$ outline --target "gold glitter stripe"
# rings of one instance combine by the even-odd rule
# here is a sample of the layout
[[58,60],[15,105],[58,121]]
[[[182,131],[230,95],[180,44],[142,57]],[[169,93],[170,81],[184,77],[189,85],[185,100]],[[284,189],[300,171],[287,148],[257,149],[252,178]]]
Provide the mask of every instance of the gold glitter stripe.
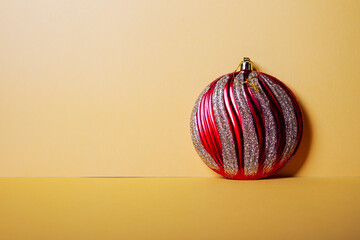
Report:
[[254,123],[253,118],[245,97],[245,91],[243,83],[244,79],[244,74],[238,74],[235,79],[234,84],[234,94],[236,103],[241,115],[240,117],[242,122],[243,142],[244,171],[245,175],[252,175],[256,174],[258,168],[259,154],[259,147],[258,140]]
[[221,141],[222,149],[222,154],[224,166],[225,173],[230,177],[232,177],[236,175],[238,171],[238,164],[235,145],[233,135],[231,131],[227,115],[223,96],[225,84],[226,84],[230,76],[224,76],[217,82],[213,94],[212,102],[213,104],[213,109],[215,120],[218,130]]

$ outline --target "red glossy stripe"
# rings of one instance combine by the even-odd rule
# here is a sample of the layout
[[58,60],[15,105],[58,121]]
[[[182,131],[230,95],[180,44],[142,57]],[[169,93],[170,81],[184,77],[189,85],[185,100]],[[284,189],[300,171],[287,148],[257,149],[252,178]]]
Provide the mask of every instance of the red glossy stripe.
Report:
[[197,122],[199,133],[200,139],[205,149],[212,157],[221,169],[223,165],[222,154],[222,150],[221,143],[218,131],[216,125],[213,113],[212,104],[212,96],[217,80],[215,80],[210,86],[209,90],[204,94],[200,102],[197,112]]
[[212,158],[216,161],[216,158],[213,152],[212,146],[211,145],[209,141],[210,140],[206,138],[207,132],[206,123],[204,113],[204,96],[203,96],[198,107],[196,121],[197,119],[197,125],[199,133],[200,139],[206,151],[210,154]]
[[210,139],[214,147],[215,154],[222,165],[222,155],[221,157],[222,150],[220,138],[214,118],[212,104],[212,96],[214,89],[215,85],[215,83],[206,94],[205,100],[205,104],[206,122],[208,126],[209,130],[209,135],[207,136],[211,138]]
[[237,108],[233,91],[233,82],[234,80],[231,75],[231,79],[225,84],[224,91],[224,98],[225,108],[227,112],[229,119],[229,125],[234,137],[234,142],[236,147],[237,153],[239,172],[238,174],[243,175],[244,171],[243,152],[243,147],[241,122],[239,109]]
[[269,101],[271,110],[275,119],[275,120],[277,127],[277,139],[276,154],[276,158],[273,164],[277,164],[280,160],[284,152],[285,144],[286,140],[286,136],[285,121],[281,106],[275,96],[267,85],[263,80],[260,74],[259,79],[259,83]]

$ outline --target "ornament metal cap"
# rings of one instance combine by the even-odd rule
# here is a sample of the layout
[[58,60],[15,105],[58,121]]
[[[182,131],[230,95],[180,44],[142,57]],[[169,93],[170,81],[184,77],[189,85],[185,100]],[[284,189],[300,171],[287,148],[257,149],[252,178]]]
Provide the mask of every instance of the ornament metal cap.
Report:
[[244,57],[242,62],[241,63],[241,71],[253,71],[253,64],[250,59],[251,58],[245,57]]

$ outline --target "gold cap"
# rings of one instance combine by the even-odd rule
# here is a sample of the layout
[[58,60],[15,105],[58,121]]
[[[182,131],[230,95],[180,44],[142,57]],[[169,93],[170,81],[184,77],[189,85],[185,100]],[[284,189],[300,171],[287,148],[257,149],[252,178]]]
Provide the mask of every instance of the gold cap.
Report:
[[253,71],[253,64],[250,59],[251,58],[245,57],[244,57],[242,62],[241,63],[241,71]]

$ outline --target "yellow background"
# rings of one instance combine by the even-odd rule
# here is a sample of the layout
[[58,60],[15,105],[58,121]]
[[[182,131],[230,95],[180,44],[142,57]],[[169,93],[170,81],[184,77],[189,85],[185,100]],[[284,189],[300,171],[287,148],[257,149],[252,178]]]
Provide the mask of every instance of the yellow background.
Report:
[[79,1],[2,1],[0,8],[0,176],[215,176],[201,161],[193,148],[189,132],[190,114],[196,98],[208,83],[223,74],[233,71],[244,55],[250,57],[261,70],[277,77],[292,89],[300,101],[305,117],[304,138],[297,157],[280,173],[301,176],[358,176],[360,172],[359,150],[360,140],[359,112],[360,40],[360,1],[157,1]]
[[[360,80],[360,1],[139,1],[98,1],[92,0],[60,1],[0,1],[0,176],[117,176],[121,178],[0,178],[0,240],[37,239],[278,239],[359,239],[360,192],[360,163],[359,152],[360,140]],[[190,114],[196,98],[207,84],[219,76],[232,71],[245,55],[250,57],[261,70],[279,78],[291,88],[299,99],[304,115],[304,137],[296,157],[278,174],[301,176],[293,178],[276,178],[253,181],[233,181],[215,176],[201,161],[193,148],[189,131]],[[164,177],[197,176],[202,178],[123,178],[129,176],[153,176]]]

